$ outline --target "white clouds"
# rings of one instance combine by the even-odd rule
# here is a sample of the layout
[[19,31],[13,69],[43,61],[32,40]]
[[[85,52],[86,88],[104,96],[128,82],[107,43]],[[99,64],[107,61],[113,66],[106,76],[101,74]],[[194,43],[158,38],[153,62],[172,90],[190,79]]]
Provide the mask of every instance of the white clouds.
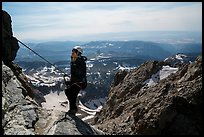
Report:
[[[201,22],[202,16],[202,7],[200,6],[194,5],[196,6],[188,7],[182,7],[167,9],[163,9],[151,11],[139,9],[139,10],[130,9],[123,13],[119,12],[119,14],[114,17],[115,18],[117,23],[115,25],[119,27],[123,26],[125,30],[141,31],[162,30],[184,30],[201,31],[202,25],[202,20]],[[124,20],[126,21],[124,23],[123,19]]]
[[46,40],[56,38],[77,37],[77,36],[100,33],[115,32],[141,31],[162,30],[171,30],[202,31],[202,2],[186,3],[176,3],[156,2],[152,3],[148,2],[144,3],[138,2],[101,2],[103,3],[97,2],[76,2],[78,3],[70,2],[47,2],[29,3],[31,2],[23,3],[14,3],[3,3],[3,9],[9,12],[12,17],[14,34],[21,37],[21,39],[42,39]]
[[[180,30],[201,31],[202,29],[202,23],[200,19],[202,19],[202,10],[201,6],[199,9],[197,6],[194,6],[190,7],[181,7],[168,10],[159,11],[155,11],[155,12],[149,14],[149,21],[155,21],[150,23],[155,27],[153,28],[155,28],[159,30]],[[148,21],[143,21],[146,23],[148,23]],[[150,26],[150,24],[148,25],[144,25],[146,26]]]

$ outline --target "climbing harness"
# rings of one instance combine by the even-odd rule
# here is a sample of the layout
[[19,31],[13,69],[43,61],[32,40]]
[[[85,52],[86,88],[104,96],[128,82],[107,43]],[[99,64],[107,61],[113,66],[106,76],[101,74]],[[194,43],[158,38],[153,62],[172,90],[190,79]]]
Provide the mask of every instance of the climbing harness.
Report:
[[[70,88],[71,86],[75,84],[76,85],[81,88],[82,87],[78,84],[81,82],[76,82],[71,84],[69,77],[66,73],[63,77],[64,77],[64,82],[66,86],[66,89]],[[67,77],[68,77],[68,78],[67,79]]]

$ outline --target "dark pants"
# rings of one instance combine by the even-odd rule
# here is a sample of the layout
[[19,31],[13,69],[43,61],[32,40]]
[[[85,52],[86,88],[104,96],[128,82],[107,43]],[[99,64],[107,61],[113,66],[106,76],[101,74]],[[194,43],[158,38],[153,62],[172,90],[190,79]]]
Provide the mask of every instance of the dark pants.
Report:
[[65,94],[67,97],[69,101],[69,106],[70,110],[77,110],[77,107],[76,102],[78,94],[81,89],[80,87],[75,84],[73,84],[73,85],[69,87],[66,89],[65,90]]

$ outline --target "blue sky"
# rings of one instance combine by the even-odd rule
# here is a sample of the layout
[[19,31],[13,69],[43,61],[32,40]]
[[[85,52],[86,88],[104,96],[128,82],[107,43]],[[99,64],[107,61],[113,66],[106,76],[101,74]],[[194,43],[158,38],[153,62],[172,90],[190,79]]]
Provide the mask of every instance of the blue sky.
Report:
[[119,32],[146,31],[202,31],[202,2],[2,2],[2,9],[8,12],[11,16],[14,36],[23,41],[46,41],[55,40],[59,41],[68,40],[78,40],[82,41],[87,40],[95,40],[90,37],[99,34],[104,34],[112,32],[116,33]]

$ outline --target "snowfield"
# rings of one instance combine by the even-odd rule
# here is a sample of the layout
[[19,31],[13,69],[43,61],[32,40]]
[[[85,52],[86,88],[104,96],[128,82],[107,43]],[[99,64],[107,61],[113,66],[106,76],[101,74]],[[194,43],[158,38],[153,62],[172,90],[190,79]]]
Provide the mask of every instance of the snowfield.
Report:
[[[80,97],[84,96],[80,93],[79,95],[78,93],[78,103],[77,101],[79,111],[77,112],[76,116],[78,116],[84,121],[89,120],[94,117],[94,115],[102,109],[102,104],[104,104],[106,100],[101,98],[100,99],[91,101],[86,103],[86,105],[85,105],[80,101]],[[59,91],[61,92],[51,92],[48,94],[44,96],[46,100],[47,101],[42,103],[42,107],[48,109],[54,109],[66,112],[69,110],[69,102],[65,95],[64,91]],[[90,107],[87,107],[88,106]]]

